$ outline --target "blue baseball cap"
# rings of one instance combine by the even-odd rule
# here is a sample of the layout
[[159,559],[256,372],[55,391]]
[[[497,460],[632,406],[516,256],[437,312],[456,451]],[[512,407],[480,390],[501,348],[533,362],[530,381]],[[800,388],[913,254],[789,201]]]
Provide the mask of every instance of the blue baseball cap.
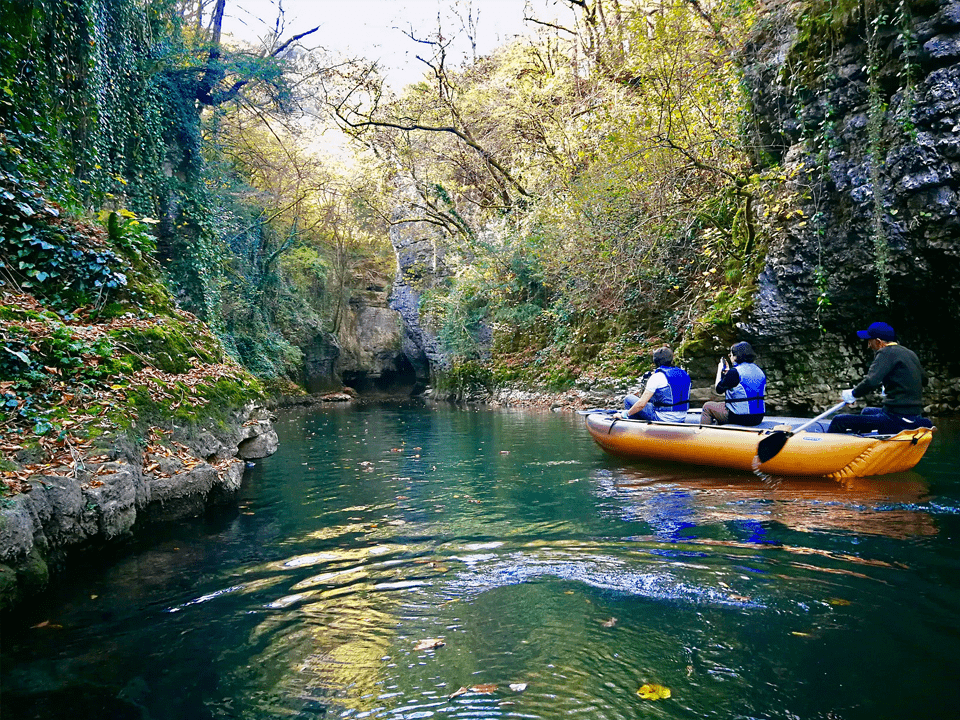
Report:
[[888,324],[881,322],[874,322],[865,330],[857,331],[858,337],[862,339],[877,339],[889,342],[896,341],[896,335],[894,329]]

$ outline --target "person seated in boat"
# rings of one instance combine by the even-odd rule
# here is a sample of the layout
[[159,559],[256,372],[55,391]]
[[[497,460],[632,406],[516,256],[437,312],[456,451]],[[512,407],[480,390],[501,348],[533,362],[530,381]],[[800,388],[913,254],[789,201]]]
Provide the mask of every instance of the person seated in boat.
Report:
[[730,347],[730,358],[733,363],[732,368],[725,357],[718,364],[715,385],[715,392],[725,395],[725,402],[707,402],[703,405],[700,421],[700,425],[725,424],[733,424],[751,426],[759,425],[763,420],[765,412],[764,398],[765,394],[766,377],[762,370],[755,364],[755,352],[748,342],[739,342]]
[[632,394],[624,398],[624,411],[616,414],[617,418],[654,420],[668,422],[684,422],[689,403],[691,380],[686,371],[673,365],[674,353],[669,347],[663,346],[653,351],[654,371],[648,374],[642,394],[638,397]]
[[903,430],[920,427],[932,427],[932,423],[923,417],[922,388],[928,380],[916,354],[897,342],[895,330],[885,322],[875,322],[865,330],[856,332],[859,338],[867,340],[867,347],[876,354],[866,376],[853,388],[843,391],[842,399],[850,405],[879,387],[883,389],[882,407],[865,407],[860,414],[842,414],[834,417],[827,432],[842,433],[855,433],[878,432],[882,434],[895,434]]

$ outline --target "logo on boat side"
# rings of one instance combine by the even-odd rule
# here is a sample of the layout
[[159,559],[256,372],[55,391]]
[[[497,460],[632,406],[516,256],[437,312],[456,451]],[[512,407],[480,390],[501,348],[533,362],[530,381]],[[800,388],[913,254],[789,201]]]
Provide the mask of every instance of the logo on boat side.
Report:
[[814,442],[818,442],[822,440],[824,438],[818,437],[803,436],[805,437],[801,438],[806,441]]

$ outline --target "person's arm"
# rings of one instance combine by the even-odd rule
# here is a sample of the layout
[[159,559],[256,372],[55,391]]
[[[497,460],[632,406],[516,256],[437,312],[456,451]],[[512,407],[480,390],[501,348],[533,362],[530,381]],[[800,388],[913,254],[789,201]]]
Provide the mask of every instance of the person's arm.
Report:
[[876,353],[866,376],[852,389],[853,397],[858,398],[863,397],[881,386],[885,378],[892,368],[892,353],[885,353],[882,349]]
[[728,370],[728,364],[725,358],[722,358],[718,363],[716,376],[714,384],[715,388],[719,385],[723,376]]
[[652,397],[655,391],[656,390],[650,387],[651,383],[648,381],[647,385],[644,391],[637,401],[626,411],[626,417],[630,417],[643,409]]
[[618,413],[619,418],[630,417],[643,410],[658,389],[667,384],[665,376],[661,373],[654,372],[647,380],[645,387],[643,392],[636,402],[625,412]]
[[722,394],[740,384],[740,380],[739,373],[735,367],[734,368],[730,368],[725,372],[720,380],[716,383],[715,390],[718,394]]

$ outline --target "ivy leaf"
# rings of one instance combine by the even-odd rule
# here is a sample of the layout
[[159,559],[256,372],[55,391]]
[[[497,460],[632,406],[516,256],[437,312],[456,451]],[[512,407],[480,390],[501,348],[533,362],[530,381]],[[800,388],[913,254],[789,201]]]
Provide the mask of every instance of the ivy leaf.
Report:
[[19,209],[22,214],[29,217],[35,215],[34,210],[30,206],[23,203],[15,203],[16,207]]

